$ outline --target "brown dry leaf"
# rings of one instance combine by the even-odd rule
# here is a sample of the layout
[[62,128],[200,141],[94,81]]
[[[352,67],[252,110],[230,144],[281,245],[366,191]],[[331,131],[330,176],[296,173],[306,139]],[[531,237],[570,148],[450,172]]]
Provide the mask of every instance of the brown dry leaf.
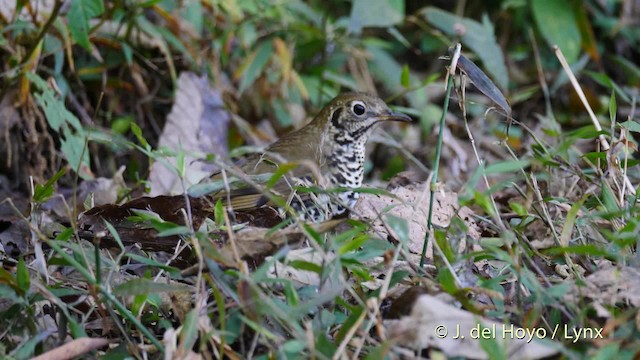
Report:
[[[179,235],[158,237],[158,231],[145,222],[134,222],[129,219],[135,215],[135,210],[142,210],[156,214],[162,220],[184,226],[187,215],[185,197],[181,195],[173,196],[144,197],[133,200],[122,205],[109,204],[96,207],[81,214],[78,219],[78,225],[81,237],[88,239],[100,238],[100,247],[114,247],[118,245],[110,234],[104,222],[112,224],[117,231],[124,245],[137,243],[145,250],[173,252],[182,239]],[[216,254],[211,256],[221,263],[234,266],[238,259],[252,259],[256,263],[261,263],[265,257],[272,254],[286,244],[291,245],[297,244],[306,236],[300,227],[294,225],[275,231],[269,229],[282,221],[275,209],[266,206],[249,213],[237,213],[236,219],[243,219],[244,227],[234,232],[231,240],[226,231],[214,231],[209,236],[215,240]],[[205,198],[190,198],[191,220],[194,229],[199,229],[207,218],[213,217],[213,205]],[[309,224],[316,232],[323,233],[329,231],[344,221],[344,219],[336,219],[317,224]]]
[[90,338],[85,337],[81,338],[75,339],[59,347],[42,354],[31,359],[36,360],[53,360],[72,359],[92,351],[103,347],[109,344],[109,340],[104,338]]
[[[323,256],[313,248],[309,247],[293,250],[286,254],[286,262],[276,261],[269,271],[268,276],[274,278],[282,278],[292,280],[296,288],[311,285],[318,286],[320,283],[320,278],[317,272],[302,270],[286,264],[287,262],[300,260],[317,264],[323,263]],[[327,253],[324,260],[327,264],[331,262],[335,256],[333,253]]]
[[[159,148],[167,148],[176,152],[181,151],[186,152],[185,161],[186,172],[185,187],[198,183],[203,178],[216,170],[212,165],[199,162],[194,154],[206,153],[215,154],[224,158],[227,154],[227,131],[230,117],[224,106],[220,93],[209,86],[207,79],[190,72],[186,72],[181,74],[178,80],[175,102],[159,140]],[[149,178],[150,196],[184,193],[184,189],[176,173],[168,168],[161,161],[156,161],[152,167]],[[173,166],[177,163],[175,158],[167,158],[166,161]]]
[[[165,221],[180,225],[185,225],[186,213],[186,204],[184,195],[171,196],[145,197],[138,198],[121,205],[108,204],[95,207],[79,215],[78,220],[78,226],[80,230],[87,233],[87,237],[92,238],[98,236],[108,241],[109,236],[105,221],[109,223],[115,227],[124,244],[140,243],[145,248],[153,250],[160,250],[171,251],[179,239],[178,236],[157,237],[158,231],[152,228],[149,224],[133,222],[128,218],[135,215],[134,210],[142,210],[152,212],[156,214]],[[188,198],[191,211],[191,221],[194,229],[198,229],[202,223],[212,212],[210,205],[205,198]]]
[[[286,244],[295,247],[306,238],[306,234],[296,225],[292,225],[274,232],[269,228],[246,227],[236,232],[233,239],[226,240],[224,244],[219,248],[218,252],[223,259],[216,259],[226,264],[236,258],[236,250],[239,259],[252,259],[260,264],[264,258],[274,253]],[[334,228],[343,222],[345,219],[335,219],[316,224],[309,224],[317,233],[324,233]]]
[[21,196],[16,196],[16,194],[0,189],[0,252],[1,252],[15,259],[26,252],[29,246],[31,235],[29,224],[21,218],[21,214],[26,216],[29,211],[29,199]]
[[10,257],[16,259],[27,252],[31,235],[29,225],[21,219],[16,219],[12,221],[6,221],[0,218],[0,251]]
[[[373,229],[379,234],[388,235],[390,230],[385,227],[379,216],[384,212],[402,218],[407,219],[409,227],[409,235],[410,243],[406,245],[413,254],[421,254],[426,229],[429,201],[429,183],[403,185],[391,190],[391,194],[395,195],[398,199],[370,194],[361,194],[360,199],[355,207],[355,213],[360,215],[364,219],[373,219]],[[435,226],[447,227],[456,214],[462,219],[469,228],[468,236],[475,240],[481,239],[479,229],[472,217],[473,213],[469,208],[459,206],[457,194],[450,192],[442,193],[438,192],[436,196],[432,221]],[[427,251],[427,258],[432,257],[433,234],[432,234]],[[395,237],[394,233],[390,234]]]
[[535,329],[528,330],[509,324],[502,324],[486,319],[467,311],[459,309],[430,295],[420,295],[415,302],[410,315],[397,320],[386,320],[385,325],[388,337],[394,339],[398,344],[416,349],[438,348],[449,357],[460,357],[472,359],[488,359],[487,353],[482,349],[479,337],[495,340],[499,348],[504,349],[507,358],[522,359],[535,359],[546,358],[558,352],[537,339],[536,334],[542,331]]
[[606,305],[613,305],[622,303],[634,307],[640,306],[640,270],[629,266],[614,266],[610,261],[603,261],[599,264],[600,269],[586,277],[582,287],[575,282],[566,296],[568,300],[573,303],[578,303],[580,299],[587,298],[591,299],[595,304]]
[[[121,190],[127,188],[123,176],[125,167],[121,166],[116,172],[111,179],[102,177],[84,181],[78,186],[75,199],[78,213],[87,210],[84,205],[86,200],[91,196],[93,206],[98,206],[115,203],[118,199],[118,195]],[[45,203],[42,208],[50,214],[55,220],[62,219],[64,223],[68,221],[69,214],[74,212],[72,208],[74,200],[73,189],[59,189],[60,196],[54,196]]]

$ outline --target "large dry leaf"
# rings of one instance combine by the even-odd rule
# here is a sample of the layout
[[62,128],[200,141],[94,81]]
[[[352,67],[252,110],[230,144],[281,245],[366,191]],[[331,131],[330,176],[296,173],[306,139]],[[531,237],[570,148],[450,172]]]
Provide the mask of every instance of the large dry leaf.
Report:
[[109,344],[109,340],[105,338],[92,338],[84,337],[69,341],[65,344],[33,358],[34,360],[57,359],[71,359],[86,354],[90,352],[104,347]]
[[[73,214],[73,206],[75,200],[76,210],[78,214],[86,210],[85,203],[89,204],[94,207],[104,205],[116,203],[120,191],[127,187],[122,175],[126,167],[122,166],[116,172],[111,179],[102,177],[84,181],[76,189],[62,188],[58,187],[58,192],[59,196],[53,196],[43,204],[42,209],[46,211],[53,219],[64,223],[69,222],[69,215]],[[76,191],[74,197],[74,190]]]
[[[181,74],[178,80],[178,87],[176,93],[176,99],[159,140],[159,148],[167,148],[177,152],[182,151],[186,152],[185,162],[186,172],[185,187],[197,183],[206,176],[216,170],[212,165],[201,162],[188,153],[204,153],[215,154],[224,158],[227,154],[227,131],[230,117],[224,106],[220,93],[209,86],[206,78],[200,77],[193,73],[187,72]],[[183,193],[185,191],[176,173],[168,168],[160,161],[156,161],[152,167],[149,179],[150,192],[152,196]],[[175,158],[166,158],[167,162],[175,166]]]
[[[531,329],[523,329],[508,323],[502,324],[483,318],[464,310],[459,309],[427,294],[418,296],[410,315],[397,320],[388,320],[384,322],[389,337],[396,340],[398,344],[416,349],[437,348],[444,352],[448,357],[459,357],[473,359],[488,359],[488,355],[481,346],[480,337],[496,341],[499,348],[503,349],[508,359],[536,359],[545,358],[558,352],[548,344],[537,340],[536,335],[541,335],[541,328]],[[550,338],[550,331],[545,334]]]
[[568,301],[574,303],[578,303],[580,299],[588,298],[592,300],[596,306],[603,305],[610,305],[623,304],[635,307],[640,306],[640,270],[627,266],[615,266],[606,260],[600,263],[600,269],[586,277],[583,285],[574,284],[567,295]]
[[[417,254],[421,253],[427,226],[427,219],[429,203],[429,183],[403,185],[389,191],[398,198],[368,194],[361,194],[360,199],[355,207],[355,213],[360,215],[364,219],[373,219],[373,228],[378,234],[387,235],[391,231],[391,235],[398,239],[395,233],[387,228],[381,219],[381,214],[390,214],[407,220],[409,227],[409,237],[410,243],[406,245],[412,253]],[[475,240],[480,240],[480,233],[478,227],[472,217],[473,213],[469,208],[459,206],[457,194],[450,192],[445,193],[436,193],[432,223],[436,226],[443,227],[449,226],[454,216],[458,215],[469,228],[468,236]],[[432,232],[427,251],[427,257],[432,257],[433,232]]]
[[[109,204],[95,207],[81,214],[77,221],[81,237],[88,239],[100,238],[99,247],[114,247],[118,245],[106,226],[107,222],[113,225],[124,245],[139,244],[144,250],[173,252],[183,239],[183,235],[159,236],[159,232],[150,223],[132,221],[131,217],[135,215],[137,210],[142,210],[156,214],[159,219],[183,226],[187,217],[187,205],[185,196],[177,195],[175,196],[141,197],[120,205]],[[226,231],[217,230],[208,234],[215,244],[216,250],[215,260],[233,267],[238,259],[253,260],[254,264],[261,263],[265,257],[271,255],[286,244],[294,246],[307,237],[298,225],[293,225],[274,231],[270,229],[280,223],[282,219],[274,208],[265,206],[248,212],[239,212],[234,214],[235,222],[244,225],[240,230],[234,231],[231,238]],[[214,218],[213,204],[205,197],[198,198],[188,197],[193,229],[199,229],[207,218]],[[344,219],[335,219],[316,224],[309,224],[316,232],[323,233],[331,230],[344,221]]]

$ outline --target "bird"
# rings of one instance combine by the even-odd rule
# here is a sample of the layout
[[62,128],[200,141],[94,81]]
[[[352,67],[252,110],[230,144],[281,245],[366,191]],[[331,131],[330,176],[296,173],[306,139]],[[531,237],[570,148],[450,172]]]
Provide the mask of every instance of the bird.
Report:
[[[411,122],[413,118],[403,113],[391,110],[385,102],[378,97],[358,92],[347,92],[334,97],[306,126],[286,134],[266,148],[263,153],[254,153],[237,162],[237,169],[248,175],[275,173],[286,164],[292,169],[268,190],[273,194],[282,195],[301,218],[318,222],[341,216],[354,206],[360,194],[355,190],[363,185],[365,154],[365,147],[370,135],[377,124],[388,121]],[[221,200],[226,207],[236,211],[245,211],[266,205],[273,205],[273,197],[266,194],[264,189],[248,187],[210,195],[210,199],[214,201]],[[328,189],[343,189],[334,195],[326,192],[321,194],[305,193],[301,194],[295,190],[297,186],[318,186]],[[221,172],[211,175],[210,180],[221,180]]]
[[[357,189],[362,186],[364,174],[365,146],[376,124],[388,121],[412,122],[412,118],[401,112],[392,111],[382,99],[362,93],[343,93],[332,99],[306,126],[286,134],[260,152],[248,155],[226,169],[241,180],[260,178],[245,175],[271,175],[265,186],[255,181],[249,181],[249,186],[224,190],[219,190],[197,196],[192,194],[136,198],[121,205],[109,204],[94,207],[80,214],[77,221],[80,236],[87,239],[99,238],[105,244],[119,244],[110,234],[107,224],[112,224],[124,244],[139,243],[143,249],[172,251],[180,235],[160,235],[160,231],[147,221],[136,221],[142,211],[149,212],[166,221],[185,226],[185,209],[189,209],[192,229],[198,229],[205,220],[216,214],[218,200],[225,206],[232,222],[247,224],[255,228],[271,228],[278,225],[288,213],[308,223],[320,232],[325,232],[339,224],[354,206],[359,196]],[[299,186],[320,188],[328,191],[301,192]],[[210,180],[225,180],[221,171],[210,175]],[[273,200],[285,197],[286,202]],[[332,189],[342,190],[334,193]]]

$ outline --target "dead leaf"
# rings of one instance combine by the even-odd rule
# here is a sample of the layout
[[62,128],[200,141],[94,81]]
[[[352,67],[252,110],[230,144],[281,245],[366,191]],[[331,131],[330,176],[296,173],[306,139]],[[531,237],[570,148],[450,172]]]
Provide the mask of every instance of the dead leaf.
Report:
[[566,296],[569,302],[577,303],[580,299],[589,298],[595,303],[612,306],[618,304],[623,304],[635,307],[640,306],[640,270],[629,266],[615,266],[607,261],[602,261],[599,265],[599,269],[585,278],[584,285],[574,284]]
[[[295,247],[306,238],[306,234],[296,225],[292,225],[282,229],[275,231],[265,228],[247,227],[235,232],[233,242],[228,238],[220,245],[218,252],[222,258],[217,260],[224,264],[231,265],[229,262],[236,258],[235,253],[236,250],[239,258],[245,260],[251,259],[255,263],[262,263],[267,256],[271,255],[286,244]],[[307,224],[319,233],[324,233],[331,230],[343,222],[345,219],[335,219],[316,224]]]
[[449,357],[460,357],[472,359],[488,359],[489,357],[481,346],[480,338],[496,340],[499,349],[504,349],[507,358],[528,359],[540,359],[556,354],[556,350],[538,340],[538,336],[544,332],[546,336],[550,338],[549,332],[541,328],[531,329],[524,329],[507,323],[503,324],[483,318],[467,311],[459,309],[432,296],[424,294],[418,297],[409,316],[403,317],[399,320],[386,320],[385,325],[388,337],[394,339],[398,344],[416,349],[438,348]]
[[[180,74],[176,92],[176,99],[159,140],[159,148],[167,148],[177,152],[182,151],[186,152],[185,161],[186,170],[185,187],[198,183],[203,178],[216,170],[212,165],[198,161],[193,154],[204,153],[215,154],[224,158],[227,154],[227,131],[230,117],[224,106],[220,93],[209,86],[207,79],[190,72]],[[182,193],[186,190],[175,172],[166,167],[163,162],[155,161],[152,167],[149,178],[150,196]],[[166,158],[168,163],[175,167],[176,158]]]
[[[133,210],[141,210],[153,212],[165,221],[180,225],[185,225],[186,213],[186,207],[185,196],[177,195],[175,196],[141,197],[130,201],[122,205],[107,204],[95,207],[81,214],[78,218],[78,226],[81,236],[88,239],[92,239],[97,236],[108,245],[117,246],[107,229],[105,222],[109,223],[115,227],[125,245],[136,243],[140,243],[144,249],[171,251],[180,240],[179,236],[158,237],[158,231],[147,224],[134,222],[128,219],[136,214]],[[188,203],[191,210],[191,222],[194,229],[198,229],[207,217],[213,213],[212,206],[205,198],[190,198]]]
[[[269,269],[269,276],[273,278],[288,279],[292,280],[296,288],[312,285],[317,287],[320,283],[320,278],[318,273],[311,271],[302,270],[286,264],[289,262],[299,260],[317,264],[323,263],[323,256],[317,251],[310,247],[306,247],[299,249],[293,250],[287,253],[286,261],[276,261],[273,266]],[[329,264],[335,256],[333,253],[329,253],[324,260]]]
[[[125,189],[126,185],[122,175],[126,167],[121,166],[111,179],[102,177],[84,181],[78,186],[75,199],[76,203],[76,214],[87,210],[84,205],[85,201],[91,196],[93,206],[98,206],[115,203],[118,199],[118,194],[121,189]],[[69,222],[69,211],[73,211],[72,207],[74,199],[73,189],[59,189],[58,192],[62,196],[54,196],[41,207],[46,211],[55,219],[64,222]]]
[[[179,225],[185,225],[186,209],[185,195],[175,196],[142,197],[120,205],[109,204],[96,207],[81,214],[78,219],[78,226],[81,236],[87,240],[100,239],[100,247],[117,247],[115,240],[108,231],[106,221],[115,227],[124,245],[138,244],[145,250],[173,252],[183,237],[177,235],[159,237],[157,231],[149,224],[131,221],[130,217],[135,216],[135,209],[155,213],[160,219]],[[232,240],[226,231],[216,231],[209,234],[216,249],[216,254],[211,255],[216,261],[231,266],[236,265],[236,259],[251,259],[255,263],[262,263],[265,257],[271,255],[286,244],[291,245],[297,244],[307,236],[298,225],[294,225],[275,231],[269,229],[282,221],[276,210],[266,205],[254,211],[236,214],[236,220],[247,221],[241,229],[234,232]],[[191,212],[191,222],[194,229],[199,229],[206,219],[214,216],[213,205],[207,198],[197,198],[189,197],[189,205]],[[316,224],[309,224],[316,232],[323,233],[329,231],[344,221],[344,219],[335,219]],[[259,227],[255,224],[267,226]]]
[[[421,254],[426,229],[429,201],[429,182],[419,184],[411,184],[389,190],[396,198],[367,194],[361,194],[354,212],[363,218],[373,220],[372,226],[377,233],[382,235],[389,234],[389,230],[384,225],[379,215],[384,212],[407,220],[409,227],[409,235],[410,243],[406,245],[413,254]],[[472,217],[473,213],[469,208],[459,206],[457,194],[451,192],[443,193],[438,192],[435,199],[432,223],[436,226],[447,227],[456,214],[462,219],[469,228],[468,236],[475,240],[481,239],[479,229]],[[427,251],[427,258],[432,257],[433,234],[432,234]],[[391,235],[397,238],[393,231]]]
[[34,360],[57,360],[72,359],[92,351],[103,347],[109,344],[109,340],[102,338],[90,338],[84,337],[82,338],[75,339],[59,347],[49,351],[39,356],[32,358]]
[[[31,236],[30,228],[28,223],[22,219],[21,215],[27,216],[29,211],[29,199],[13,194],[0,190],[0,251],[12,258],[16,259],[27,252]],[[16,214],[16,210],[20,212]]]

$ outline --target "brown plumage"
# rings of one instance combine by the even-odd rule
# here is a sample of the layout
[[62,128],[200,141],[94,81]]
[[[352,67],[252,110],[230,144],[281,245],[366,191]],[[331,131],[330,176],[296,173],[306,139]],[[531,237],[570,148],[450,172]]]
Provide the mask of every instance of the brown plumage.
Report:
[[[359,194],[352,191],[345,191],[329,198],[326,194],[314,198],[315,205],[309,200],[309,196],[294,198],[291,191],[292,187],[301,183],[308,185],[319,184],[327,188],[359,188],[363,183],[365,145],[375,124],[385,121],[412,121],[409,116],[393,111],[379,98],[361,93],[346,93],[338,96],[328,103],[311,122],[298,130],[288,133],[266,148],[264,154],[253,154],[245,158],[238,166],[245,174],[252,175],[276,172],[280,163],[293,163],[299,165],[292,170],[271,189],[275,192],[292,200],[292,206],[298,210],[304,209],[303,213],[315,220],[319,220],[344,213],[346,209],[354,205]],[[237,211],[246,210],[261,206],[270,201],[264,194],[264,190],[245,188],[227,194],[222,192],[212,195],[213,200],[221,198],[226,205],[227,198],[231,198],[230,208]],[[219,179],[221,174],[214,174],[211,179]],[[321,174],[323,179],[313,176]]]

